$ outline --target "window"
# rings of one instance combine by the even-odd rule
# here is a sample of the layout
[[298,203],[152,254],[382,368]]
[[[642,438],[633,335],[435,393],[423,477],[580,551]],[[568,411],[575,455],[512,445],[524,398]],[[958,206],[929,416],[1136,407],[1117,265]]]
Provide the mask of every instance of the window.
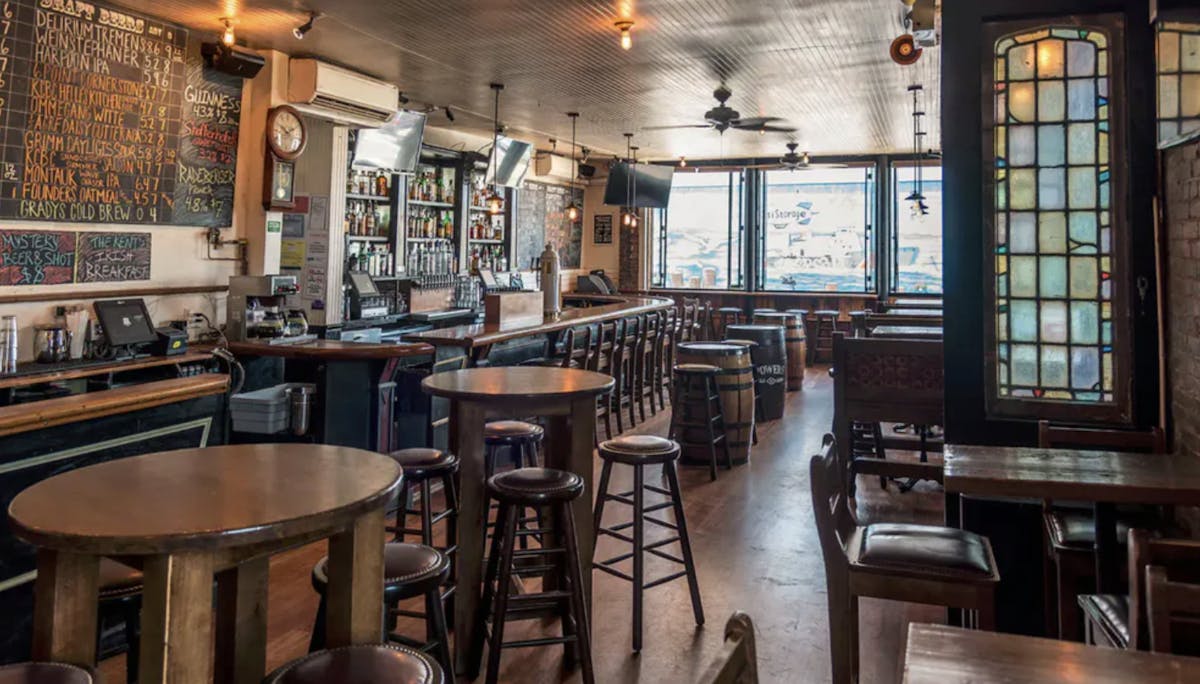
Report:
[[1038,404],[1038,416],[1111,419],[1127,405],[1128,398],[1117,390],[1124,370],[1113,349],[1127,338],[1113,311],[1124,311],[1124,295],[1114,296],[1113,280],[1120,282],[1119,228],[1123,228],[1114,181],[1112,159],[1120,159],[1109,130],[1115,125],[1109,104],[1111,84],[1120,83],[1107,45],[1119,38],[1120,26],[1114,21],[1109,28],[1039,27],[999,37],[994,44],[994,59],[988,69],[992,76],[994,109],[985,123],[992,135],[993,175],[989,188],[995,209],[989,232],[994,255],[989,264],[994,319],[989,322],[992,346],[988,361],[989,408],[995,413],[1030,415],[1029,401]]
[[942,222],[942,178],[940,166],[921,166],[918,186],[918,166],[897,164],[893,168],[892,176],[893,218],[892,249],[892,291],[905,294],[942,294],[943,227]]
[[666,288],[714,289],[734,289],[743,287],[744,235],[741,221],[743,202],[743,181],[742,172],[720,172],[675,173],[668,208],[653,218],[651,225],[654,246],[652,259],[654,284]]
[[762,285],[764,290],[862,292],[873,291],[873,254],[870,228],[874,213],[873,167],[831,168],[814,167],[794,170],[770,170],[765,172],[762,230]]
[[1159,137],[1161,143],[1200,129],[1200,24],[1163,23],[1159,25],[1157,50]]

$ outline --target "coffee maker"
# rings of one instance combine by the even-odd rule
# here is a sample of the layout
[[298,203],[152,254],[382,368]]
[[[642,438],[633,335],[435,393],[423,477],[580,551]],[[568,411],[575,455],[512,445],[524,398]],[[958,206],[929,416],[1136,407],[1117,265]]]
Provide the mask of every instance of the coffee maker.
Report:
[[230,280],[227,304],[226,336],[232,341],[253,341],[271,344],[284,344],[314,341],[316,336],[308,333],[307,319],[299,302],[299,289],[297,275],[266,275],[262,276],[232,276]]

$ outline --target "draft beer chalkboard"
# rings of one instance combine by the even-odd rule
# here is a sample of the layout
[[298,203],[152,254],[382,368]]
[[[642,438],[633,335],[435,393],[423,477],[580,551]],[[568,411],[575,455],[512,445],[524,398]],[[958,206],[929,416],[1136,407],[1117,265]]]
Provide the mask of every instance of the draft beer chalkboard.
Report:
[[73,0],[10,0],[0,3],[0,218],[47,221],[209,226],[231,225],[238,128],[241,106],[241,80],[204,68],[199,39],[180,27],[96,3]]

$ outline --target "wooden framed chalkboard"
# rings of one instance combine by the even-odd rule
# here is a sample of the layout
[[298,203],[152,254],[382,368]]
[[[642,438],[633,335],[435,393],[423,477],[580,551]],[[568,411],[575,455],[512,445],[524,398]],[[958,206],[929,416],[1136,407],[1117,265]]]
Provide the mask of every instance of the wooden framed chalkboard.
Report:
[[0,230],[0,286],[139,281],[149,280],[151,276],[151,234],[145,232]]
[[0,218],[68,222],[169,225],[226,226],[231,224],[238,129],[241,106],[241,80],[206,68],[200,53],[200,40],[184,28],[98,3],[73,0],[6,0],[0,10]]

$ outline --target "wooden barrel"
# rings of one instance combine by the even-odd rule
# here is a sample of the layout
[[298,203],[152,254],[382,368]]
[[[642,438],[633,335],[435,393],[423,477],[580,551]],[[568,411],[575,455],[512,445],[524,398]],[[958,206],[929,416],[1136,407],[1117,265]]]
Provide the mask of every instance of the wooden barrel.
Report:
[[[677,348],[676,362],[680,364],[689,363],[707,364],[721,368],[717,381],[725,427],[725,437],[734,463],[744,464],[749,461],[754,421],[754,381],[749,350],[745,345],[710,342],[680,343]],[[694,443],[683,447],[680,459],[689,464],[708,465],[710,461],[706,435],[701,436],[702,429],[691,428],[685,431],[683,442]],[[723,450],[718,446],[718,462],[724,462]]]
[[758,418],[761,422],[783,418],[788,365],[787,350],[785,344],[785,328],[779,325],[731,325],[726,328],[727,341],[734,339],[751,341],[755,344],[751,349],[751,354],[755,383],[760,399]]
[[787,390],[792,391],[802,390],[806,365],[807,353],[806,337],[804,317],[799,312],[758,313],[753,320],[757,324],[782,325],[785,329],[785,339],[787,350]]

